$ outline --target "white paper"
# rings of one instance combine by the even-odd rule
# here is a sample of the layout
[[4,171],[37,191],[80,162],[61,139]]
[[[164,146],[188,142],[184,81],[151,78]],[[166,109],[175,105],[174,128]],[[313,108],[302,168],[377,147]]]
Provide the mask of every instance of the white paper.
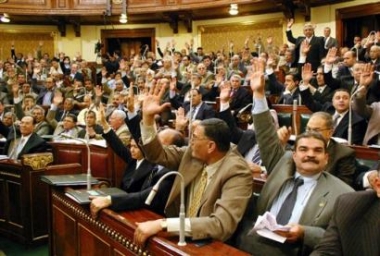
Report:
[[290,227],[277,224],[276,218],[273,214],[269,212],[265,212],[264,215],[262,215],[258,216],[257,220],[254,226],[250,232],[248,233],[251,234],[255,232],[259,235],[278,242],[283,243],[286,241],[286,237],[281,236],[273,232],[276,231],[285,231],[285,232],[290,230]]

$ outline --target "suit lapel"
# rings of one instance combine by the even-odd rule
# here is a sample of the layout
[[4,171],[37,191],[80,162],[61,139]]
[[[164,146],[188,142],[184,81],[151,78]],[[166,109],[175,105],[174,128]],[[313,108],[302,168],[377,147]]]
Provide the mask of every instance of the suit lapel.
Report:
[[[184,174],[186,171],[186,175],[182,175],[184,176],[185,182],[185,187],[187,187],[191,181],[195,179],[199,172],[203,171],[203,163],[199,161],[194,161],[194,160],[191,155],[191,151],[190,146],[185,153],[184,158],[186,158],[181,161],[181,164],[178,170],[181,174]],[[166,207],[170,205],[180,194],[180,186],[181,180],[179,176],[177,175],[173,184],[172,189],[167,202]]]
[[144,159],[140,165],[135,171],[132,179],[135,181],[137,181],[143,178],[145,179],[149,174],[153,167],[153,164],[150,163]]
[[305,207],[300,219],[300,224],[311,225],[313,225],[325,208],[328,202],[327,197],[330,191],[329,192],[329,187],[327,183],[326,182],[326,178],[322,173],[319,179],[318,180],[317,184],[312,193]]

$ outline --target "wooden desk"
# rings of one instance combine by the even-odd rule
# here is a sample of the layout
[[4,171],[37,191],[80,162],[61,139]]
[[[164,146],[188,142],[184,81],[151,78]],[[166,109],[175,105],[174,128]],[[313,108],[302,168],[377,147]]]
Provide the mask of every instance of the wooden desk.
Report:
[[40,175],[45,173],[45,169],[46,165],[52,162],[53,158],[51,153],[40,153],[36,154],[24,154],[21,161],[6,160],[0,161],[0,235],[7,237],[27,245],[40,244],[46,242],[48,238],[46,196],[47,192],[47,186],[40,181]]
[[[121,159],[118,155],[116,155],[110,147],[105,148],[98,146],[90,145],[91,159],[91,168],[92,176],[97,178],[104,179],[108,180],[112,186],[119,187],[122,181],[122,178],[127,165],[125,161]],[[56,142],[49,143],[52,145],[54,158],[54,164],[58,164],[77,163],[81,164],[83,172],[87,172],[87,147],[82,144],[72,144]]]
[[133,243],[133,236],[136,222],[158,219],[160,216],[147,210],[132,211],[128,212],[116,213],[110,210],[106,209],[101,212],[97,220],[91,218],[88,207],[79,205],[64,195],[64,187],[50,187],[49,193],[51,202],[50,207],[50,255],[97,255],[101,256],[122,255],[249,255],[244,252],[240,251],[221,242],[213,242],[202,247],[198,247],[191,243],[184,247],[177,246],[178,237],[167,237],[164,232],[150,239],[145,249],[140,248]]
[[361,159],[377,161],[380,160],[380,149],[367,147],[368,146],[358,146],[354,145],[350,147],[355,150],[355,156],[357,159]]

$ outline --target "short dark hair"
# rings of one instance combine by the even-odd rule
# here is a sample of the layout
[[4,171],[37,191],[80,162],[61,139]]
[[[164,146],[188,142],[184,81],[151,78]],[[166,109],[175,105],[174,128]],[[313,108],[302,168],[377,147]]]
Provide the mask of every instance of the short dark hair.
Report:
[[217,147],[219,151],[223,152],[227,152],[230,148],[230,131],[228,126],[223,120],[216,118],[210,118],[208,119],[202,120],[199,125],[201,125],[204,129],[204,133],[206,137],[215,142]]
[[68,117],[72,119],[75,124],[77,121],[77,116],[71,113],[70,113],[66,115],[65,118]]
[[30,117],[32,120],[32,124],[35,125],[36,123],[36,119],[31,115],[26,115],[22,118],[26,117]]
[[299,140],[306,138],[313,138],[322,141],[324,146],[324,150],[326,153],[327,149],[327,143],[323,136],[320,133],[312,131],[307,131],[309,132],[305,132],[297,136],[294,145],[294,150],[296,150],[298,145]]

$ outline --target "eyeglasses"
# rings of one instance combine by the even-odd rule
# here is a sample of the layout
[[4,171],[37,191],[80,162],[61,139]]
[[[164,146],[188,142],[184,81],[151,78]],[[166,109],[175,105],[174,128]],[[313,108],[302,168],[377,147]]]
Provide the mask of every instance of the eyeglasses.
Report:
[[306,127],[306,132],[317,132],[317,133],[328,130],[331,130],[331,128],[314,128]]

